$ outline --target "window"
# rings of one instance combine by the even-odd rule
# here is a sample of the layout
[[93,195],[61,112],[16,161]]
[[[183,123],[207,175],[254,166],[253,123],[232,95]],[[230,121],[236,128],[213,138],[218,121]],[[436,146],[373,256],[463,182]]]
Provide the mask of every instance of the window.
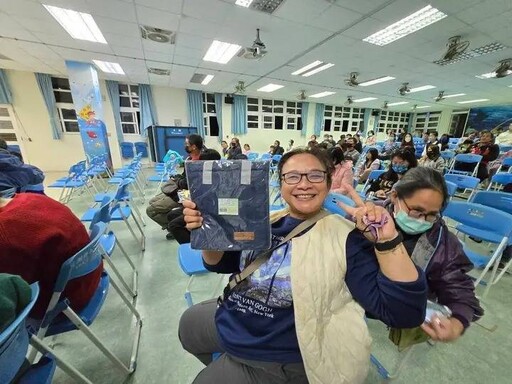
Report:
[[441,112],[428,112],[424,113],[419,113],[415,114],[413,122],[413,130],[419,130],[425,132],[434,131],[438,129],[440,119],[441,115]]
[[203,104],[203,114],[205,134],[207,136],[214,136],[219,137],[219,129],[217,117],[216,112],[215,101],[215,97],[214,93],[208,93],[202,92]]
[[324,112],[324,121],[323,128],[324,132],[356,133],[359,130],[363,130],[364,110],[363,108],[354,108],[330,105],[326,105]]
[[292,102],[280,100],[252,98],[248,97],[247,102],[248,128],[255,129],[261,128],[265,129],[286,130],[284,129],[295,130],[301,130],[302,126],[301,117],[301,112],[302,104],[299,102]]
[[379,118],[378,129],[378,133],[385,133],[387,129],[391,129],[396,130],[403,128],[407,130],[409,119],[409,113],[403,112],[396,112],[384,110],[381,110]]
[[120,115],[123,134],[140,134],[140,116],[139,93],[139,89],[138,85],[123,84],[119,84],[120,108]]
[[17,144],[17,140],[16,135],[14,128],[13,118],[11,117],[12,111],[8,105],[0,105],[0,138],[4,140],[10,144]]
[[79,132],[78,122],[74,106],[68,79],[63,78],[51,77],[53,92],[55,97],[57,110],[62,131],[68,133],[75,133]]

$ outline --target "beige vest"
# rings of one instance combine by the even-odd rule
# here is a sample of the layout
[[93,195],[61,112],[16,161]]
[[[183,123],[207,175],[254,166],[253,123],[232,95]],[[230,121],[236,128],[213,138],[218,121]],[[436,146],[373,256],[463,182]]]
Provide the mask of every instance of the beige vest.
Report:
[[[291,278],[297,336],[308,379],[311,384],[355,384],[364,382],[367,375],[369,364],[371,340],[364,318],[364,311],[353,299],[345,283],[345,274],[347,269],[345,246],[348,234],[355,226],[351,223],[338,215],[331,215],[316,223],[312,229],[303,235],[292,240]],[[271,221],[273,222],[286,215],[288,210],[272,212]]]

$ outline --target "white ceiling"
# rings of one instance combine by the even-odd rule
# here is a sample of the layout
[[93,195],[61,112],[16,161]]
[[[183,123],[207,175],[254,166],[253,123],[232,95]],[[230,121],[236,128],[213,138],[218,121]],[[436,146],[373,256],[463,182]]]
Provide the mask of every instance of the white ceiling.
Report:
[[[409,101],[408,105],[394,107],[405,111],[415,104],[433,106],[432,111],[447,108],[465,108],[472,105],[459,105],[457,101],[486,98],[492,101],[478,105],[512,103],[512,76],[501,79],[477,79],[475,75],[491,72],[500,60],[512,57],[512,48],[444,67],[431,63],[444,53],[447,39],[456,34],[471,42],[470,49],[496,41],[508,45],[512,34],[512,0],[506,0],[351,0],[287,0],[271,15],[234,5],[234,0],[0,0],[0,53],[13,60],[0,60],[0,68],[42,72],[66,76],[65,60],[90,61],[94,59],[119,62],[127,76],[99,74],[103,77],[123,81],[229,93],[240,79],[246,82],[248,95],[269,95],[274,98],[294,100],[301,89],[311,94],[327,90],[335,91],[336,95],[312,100],[341,105],[349,94],[355,98],[371,96],[379,99],[355,105],[365,107],[380,107],[384,102]],[[421,8],[429,4],[446,13],[448,17],[432,25],[383,47],[376,46],[363,42],[363,38]],[[73,40],[43,7],[41,3],[57,6],[93,14],[109,45]],[[213,38],[249,47],[254,40],[256,27],[261,29],[261,37],[270,52],[257,62],[236,57],[225,65],[201,61]],[[176,45],[160,44],[141,39],[138,24],[177,31]],[[350,88],[343,81],[351,71],[358,71],[362,80],[388,75],[397,77],[392,81],[368,87]],[[291,76],[291,72],[315,60],[335,63],[334,67],[310,77]],[[401,97],[396,93],[402,82],[409,82],[411,87],[432,84],[438,88]],[[195,72],[216,75],[207,87],[188,82]],[[433,99],[441,89],[449,93],[467,93],[464,97],[449,99],[434,104]],[[257,93],[256,89],[271,82],[285,86],[270,94]],[[171,69],[171,77],[148,75],[148,67]]]

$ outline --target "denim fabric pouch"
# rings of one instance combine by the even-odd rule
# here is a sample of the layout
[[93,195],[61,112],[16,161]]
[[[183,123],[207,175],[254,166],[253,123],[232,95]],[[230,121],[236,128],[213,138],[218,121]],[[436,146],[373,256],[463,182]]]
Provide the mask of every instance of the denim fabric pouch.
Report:
[[194,161],[186,162],[185,166],[191,201],[195,202],[203,218],[203,226],[191,232],[191,245],[193,249],[230,251],[245,250],[261,250],[271,248],[271,237],[269,207],[269,162],[264,162],[241,160],[222,160],[218,161]]

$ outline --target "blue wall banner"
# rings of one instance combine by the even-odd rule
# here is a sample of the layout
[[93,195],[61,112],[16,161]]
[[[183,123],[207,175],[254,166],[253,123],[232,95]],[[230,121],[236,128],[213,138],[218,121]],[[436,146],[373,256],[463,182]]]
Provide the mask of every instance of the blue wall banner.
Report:
[[466,130],[475,130],[479,131],[484,130],[492,130],[500,127],[505,130],[507,129],[509,124],[512,123],[512,105],[502,105],[500,106],[491,106],[471,108],[466,126]]
[[93,64],[73,61],[66,61],[72,97],[76,112],[83,145],[85,153],[89,160],[95,157],[102,157],[106,162],[108,167],[112,169],[112,160],[105,123],[104,124],[102,101],[97,72]]

